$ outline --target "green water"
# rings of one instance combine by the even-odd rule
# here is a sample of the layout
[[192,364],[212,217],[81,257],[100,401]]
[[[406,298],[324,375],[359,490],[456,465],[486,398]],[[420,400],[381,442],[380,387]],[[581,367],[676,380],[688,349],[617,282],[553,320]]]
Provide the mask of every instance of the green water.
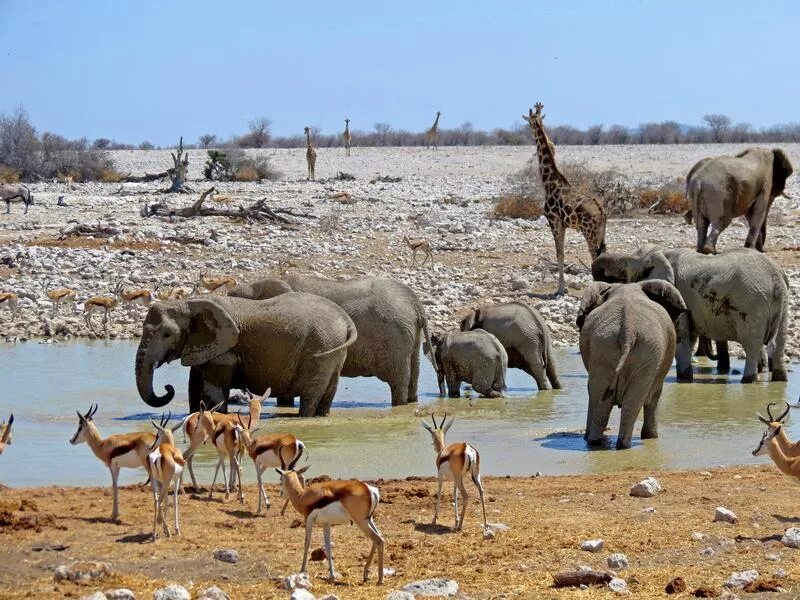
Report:
[[[487,475],[514,475],[598,473],[634,468],[673,469],[768,462],[750,455],[764,430],[753,414],[770,402],[797,402],[800,380],[792,369],[789,383],[740,385],[737,376],[717,376],[707,367],[694,384],[675,384],[674,369],[667,380],[659,409],[659,439],[642,442],[634,435],[634,447],[629,451],[588,450],[581,436],[586,414],[586,375],[576,348],[559,348],[556,352],[563,390],[536,392],[534,380],[519,370],[509,370],[509,397],[497,400],[468,397],[453,400],[436,398],[436,379],[427,361],[423,361],[419,405],[391,408],[388,387],[374,378],[342,379],[330,418],[303,420],[290,416],[291,411],[266,406],[262,432],[292,432],[307,444],[313,474],[326,473],[335,477],[390,478],[434,474],[433,452],[428,433],[419,425],[420,418],[432,410],[457,415],[448,440],[470,442],[481,451],[482,472]],[[76,410],[86,411],[92,402],[100,405],[95,421],[103,434],[147,429],[154,412],[137,397],[133,373],[136,343],[120,341],[0,345],[0,416],[15,412],[14,442],[0,458],[0,483],[16,487],[42,485],[104,485],[111,481],[107,470],[86,445],[70,446],[69,441],[77,426]],[[156,373],[155,390],[171,382],[178,392],[170,407],[175,414],[185,415],[188,370],[176,364],[162,367]],[[197,453],[195,470],[201,483],[210,481],[216,459],[216,451],[206,446]],[[122,482],[144,481],[143,473],[124,469]],[[788,423],[789,437],[800,438],[800,425],[796,419]],[[613,411],[609,434],[613,446],[619,412]],[[249,459],[245,460],[246,481],[255,481]]]

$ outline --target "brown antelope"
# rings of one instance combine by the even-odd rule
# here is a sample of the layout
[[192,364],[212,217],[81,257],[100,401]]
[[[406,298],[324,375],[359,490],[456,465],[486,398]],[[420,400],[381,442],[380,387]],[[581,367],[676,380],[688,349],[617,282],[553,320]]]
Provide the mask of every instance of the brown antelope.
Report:
[[200,410],[189,415],[184,422],[184,434],[189,440],[190,445],[184,456],[186,460],[193,487],[196,492],[199,488],[193,470],[193,457],[198,448],[208,439],[213,437],[215,426],[211,411],[219,407],[222,403],[216,406],[209,411],[205,407],[205,403],[201,401],[200,406]]
[[113,505],[111,519],[116,521],[119,517],[118,494],[118,476],[121,468],[135,468],[144,467],[150,476],[148,457],[151,446],[156,441],[156,436],[149,432],[138,432],[112,435],[103,440],[97,427],[93,422],[93,417],[99,408],[95,403],[84,416],[76,411],[79,419],[78,429],[69,442],[74,445],[86,442],[92,451],[110,470],[112,479],[113,497]]
[[[466,443],[455,443],[445,446],[445,436],[454,422],[454,417],[446,424],[446,413],[438,425],[432,413],[433,428],[423,421],[422,424],[432,436],[434,449],[436,453],[437,481],[437,497],[433,525],[437,522],[442,494],[443,478],[451,478],[455,481],[453,494],[455,519],[454,532],[462,529],[465,514],[468,503],[468,496],[463,481],[464,476],[469,474],[478,490],[483,512],[484,529],[487,525],[483,488],[480,477],[480,457],[477,449]],[[460,518],[458,512],[458,498],[459,490],[462,496],[462,508]]]
[[412,239],[404,234],[403,239],[405,243],[412,251],[413,261],[413,265],[417,265],[417,252],[420,251],[425,255],[421,266],[424,266],[426,262],[430,259],[431,263],[431,269],[433,266],[433,255],[430,243],[426,238],[418,238]]
[[118,296],[122,300],[124,305],[127,307],[129,312],[135,306],[140,306],[147,307],[153,302],[153,294],[148,290],[141,288],[132,289],[127,291],[123,289],[120,284],[117,289]]
[[181,287],[175,288],[174,287],[170,294],[170,300],[181,300],[188,297],[197,295],[199,287],[199,283],[195,283],[192,288]]
[[161,284],[157,284],[155,288],[155,292],[156,296],[159,301],[166,301],[170,300],[172,295],[176,288],[174,286],[162,288]]
[[84,319],[88,328],[94,333],[91,317],[94,311],[103,311],[103,323],[104,333],[107,333],[110,312],[114,310],[118,304],[118,296],[120,292],[120,284],[118,284],[112,296],[93,296],[87,299],[84,303]]
[[[756,412],[758,419],[768,427],[767,431],[765,435],[769,434],[776,439],[781,450],[785,455],[793,457],[800,456],[800,441],[796,442],[790,441],[783,427],[791,407],[786,403],[785,411],[777,417],[772,417],[771,408],[775,403],[769,403],[767,406],[768,419]],[[762,440],[757,450],[769,440],[762,436]]]
[[171,486],[173,490],[175,526],[175,535],[180,535],[178,508],[178,499],[183,469],[185,461],[181,452],[175,445],[173,433],[183,426],[183,421],[171,429],[167,427],[170,418],[169,414],[166,419],[162,417],[161,423],[157,424],[151,420],[151,422],[158,432],[157,436],[151,447],[151,451],[148,456],[149,461],[154,503],[153,540],[157,539],[157,527],[159,520],[162,522],[165,535],[170,537],[166,516],[168,503],[167,498]]
[[[281,467],[287,464],[294,464],[305,452],[305,444],[291,434],[273,434],[254,436],[260,427],[252,428],[252,414],[248,419],[247,425],[242,421],[241,416],[237,414],[238,421],[242,428],[242,444],[253,462],[256,471],[259,491],[258,505],[256,515],[262,514],[262,500],[268,511],[270,504],[263,485],[263,472],[270,467]],[[289,502],[288,498],[281,509],[281,515],[285,514]]]
[[209,279],[205,279],[206,272],[201,272],[199,281],[200,285],[211,293],[219,291],[223,294],[226,295],[229,290],[233,289],[236,285],[236,281],[233,277],[225,276],[219,278]]
[[14,417],[13,412],[9,418],[8,422],[3,421],[0,425],[0,454],[2,454],[6,447],[12,443],[12,426],[14,422]]
[[18,294],[11,292],[4,292],[0,294],[0,306],[6,306],[8,307],[12,317],[12,321],[16,319],[18,312]]
[[52,317],[56,316],[61,303],[70,301],[75,303],[76,299],[76,291],[68,288],[59,288],[52,290],[49,289],[49,282],[47,282],[45,286],[45,291],[47,296],[50,300],[53,308],[52,313]]
[[306,486],[302,475],[309,469],[308,465],[298,470],[293,469],[299,457],[298,455],[288,467],[276,469],[281,478],[282,497],[288,497],[294,507],[303,517],[305,524],[305,540],[303,560],[299,572],[305,572],[313,527],[316,523],[323,527],[325,547],[325,551],[328,561],[330,580],[335,580],[330,528],[334,525],[355,523],[372,543],[370,551],[364,568],[363,579],[367,581],[371,564],[377,549],[378,557],[378,585],[383,583],[384,540],[374,523],[373,516],[380,502],[380,494],[378,488],[357,480],[335,480],[316,483]]
[[[240,503],[244,502],[241,472],[241,464],[240,455],[243,451],[242,432],[242,426],[236,421],[223,420],[216,425],[211,439],[218,453],[218,459],[213,480],[209,492],[209,499],[213,497],[213,490],[221,467],[225,489],[225,499],[229,499],[230,489],[238,481],[238,495]],[[230,466],[230,478],[226,477],[225,464],[227,458]]]

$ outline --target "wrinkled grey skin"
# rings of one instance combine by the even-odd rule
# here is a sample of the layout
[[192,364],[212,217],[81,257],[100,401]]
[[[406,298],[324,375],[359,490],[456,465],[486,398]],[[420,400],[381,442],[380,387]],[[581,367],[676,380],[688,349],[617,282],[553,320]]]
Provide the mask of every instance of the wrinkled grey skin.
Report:
[[341,308],[324,298],[307,294],[289,293],[270,300],[257,301],[235,298],[205,296],[184,301],[159,302],[151,305],[144,322],[142,336],[136,356],[136,380],[140,397],[152,407],[162,407],[174,398],[174,388],[168,385],[166,395],[158,397],[152,389],[154,368],[180,358],[182,365],[190,367],[189,398],[191,412],[198,410],[202,399],[207,407],[223,402],[226,409],[231,386],[262,395],[269,386],[278,393],[300,396],[300,416],[326,416],[329,412],[348,347],[355,342],[357,335],[353,322]]
[[767,214],[775,198],[784,192],[786,180],[793,173],[793,168],[786,154],[780,149],[751,148],[734,156],[722,156],[704,159],[694,165],[687,176],[686,194],[691,206],[691,217],[687,215],[687,220],[694,219],[697,231],[697,251],[709,254],[716,254],[716,243],[719,235],[735,217],[745,215],[750,226],[744,247],[753,248],[763,252],[766,235]]
[[6,215],[10,213],[10,204],[13,202],[23,202],[25,205],[24,213],[27,214],[29,206],[34,204],[34,200],[30,191],[26,186],[19,184],[8,184],[0,183],[0,201],[5,201],[7,205]]
[[715,255],[704,255],[689,249],[661,250],[652,246],[645,246],[628,255],[607,253],[592,261],[592,272],[594,280],[609,282],[632,282],[650,279],[662,279],[674,284],[681,294],[689,310],[676,324],[678,339],[676,354],[677,377],[679,382],[692,382],[691,353],[699,335],[716,341],[719,346],[730,340],[739,342],[745,349],[746,361],[742,384],[756,381],[758,364],[763,345],[767,345],[771,361],[772,381],[786,381],[784,358],[788,313],[788,281],[783,270],[764,254],[750,249],[734,249]]
[[[417,401],[420,349],[423,339],[430,341],[427,318],[422,304],[414,292],[403,283],[390,279],[371,277],[362,277],[341,281],[337,281],[306,275],[290,273],[280,279],[268,278],[234,288],[228,295],[255,298],[265,298],[293,290],[325,297],[340,306],[352,318],[358,332],[358,340],[349,348],[341,375],[347,377],[374,376],[389,384],[393,406]],[[279,397],[280,404],[291,403],[292,399]]]
[[638,284],[611,284],[596,282],[589,285],[583,295],[577,320],[580,333],[580,349],[583,362],[588,372],[588,390],[589,398],[585,437],[589,445],[600,445],[604,440],[604,433],[612,408],[618,405],[621,409],[620,425],[616,446],[617,450],[630,448],[634,425],[639,412],[644,408],[644,420],[641,432],[641,439],[658,438],[656,412],[665,377],[671,365],[676,345],[676,336],[673,321],[686,311],[686,307],[677,289],[666,281],[646,281]]
[[493,304],[484,305],[473,311],[463,318],[460,325],[461,332],[480,328],[496,336],[507,352],[508,358],[508,367],[521,369],[534,378],[540,390],[549,389],[548,380],[554,389],[561,389],[553,357],[551,335],[548,327],[540,313],[534,308],[522,302],[513,302],[504,304]]
[[[481,329],[464,332],[458,331],[432,336],[432,343],[435,354],[440,395],[445,396],[444,384],[446,380],[448,396],[452,398],[460,397],[461,382],[468,382],[475,391],[484,396],[494,398],[502,396],[505,384],[508,359],[506,351],[495,336]],[[424,344],[426,355],[430,358],[429,348]]]

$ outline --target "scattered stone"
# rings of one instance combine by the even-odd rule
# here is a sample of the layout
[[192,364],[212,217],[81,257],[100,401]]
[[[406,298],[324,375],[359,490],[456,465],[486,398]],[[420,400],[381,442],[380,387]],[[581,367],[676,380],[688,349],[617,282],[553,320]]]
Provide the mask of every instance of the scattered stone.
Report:
[[700,598],[713,598],[718,595],[716,591],[712,588],[705,586],[700,586],[693,591],[693,596]]
[[796,527],[791,527],[786,530],[781,539],[782,544],[787,547],[796,549],[800,548],[800,528]]
[[212,586],[201,591],[197,596],[197,600],[230,600],[230,595],[223,591],[219,588],[215,586]]
[[494,539],[498,533],[508,531],[510,527],[502,523],[488,523],[484,529],[483,536],[486,540]]
[[738,589],[743,587],[759,578],[759,572],[755,570],[748,570],[746,571],[732,573],[723,585],[728,588],[734,588]]
[[665,588],[665,592],[668,594],[682,593],[686,591],[687,588],[685,580],[681,577],[678,576],[669,581]]
[[715,552],[713,548],[708,547],[700,551],[700,555],[704,557],[705,558],[709,558],[715,554]]
[[238,551],[231,549],[215,549],[213,552],[213,558],[222,562],[234,564],[238,562]]
[[595,539],[591,540],[588,540],[581,542],[580,547],[582,550],[594,553],[600,552],[604,546],[604,541],[601,539]]
[[87,596],[85,596],[81,597],[81,600],[107,600],[107,595],[100,591],[97,591],[92,594]]
[[629,492],[631,496],[646,498],[652,497],[661,492],[663,488],[658,480],[652,477],[648,477],[632,486]]
[[54,578],[56,583],[63,581],[83,582],[101,578],[111,573],[111,567],[110,563],[85,561],[73,563],[71,566],[61,565],[55,569]]
[[421,580],[410,583],[404,586],[401,590],[409,593],[416,597],[418,596],[427,597],[433,596],[438,597],[452,597],[458,594],[459,588],[458,584],[453,580],[441,578],[435,578],[433,579]]
[[395,576],[396,574],[396,569],[392,567],[388,567],[383,569],[383,573],[384,577],[388,577]]
[[780,555],[776,553],[769,553],[765,555],[765,559],[771,561],[775,562],[779,562],[781,559]]
[[511,281],[511,289],[514,291],[520,291],[525,289],[528,287],[528,283],[524,280],[519,278],[513,278]]
[[702,476],[707,477],[711,477],[712,475],[712,473],[708,471],[701,471],[698,473]]
[[643,509],[642,510],[641,512],[649,514],[655,514],[657,511],[655,507],[647,507]]
[[284,586],[286,590],[304,589],[308,590],[313,588],[310,579],[306,573],[296,573],[288,576],[284,578]]
[[108,600],[135,600],[135,594],[131,590],[124,588],[120,588],[118,589],[110,590],[105,592],[105,595]]
[[721,522],[736,523],[737,519],[736,514],[724,507],[719,506],[715,508],[714,522]]
[[779,579],[786,578],[788,575],[786,571],[782,568],[777,568],[773,573],[773,577],[777,579]]
[[325,550],[322,548],[316,548],[312,550],[310,556],[310,560],[313,562],[325,561],[326,557]]
[[698,532],[693,532],[691,536],[691,539],[695,541],[703,541],[707,539],[708,535],[704,533]]
[[607,559],[607,564],[609,568],[614,569],[623,569],[628,568],[629,564],[628,560],[626,555],[621,553],[615,553],[610,555]]
[[771,592],[779,592],[786,591],[780,586],[779,582],[773,579],[762,579],[760,578],[743,586],[743,591],[748,593]]
[[618,594],[628,594],[627,584],[625,580],[618,577],[616,577],[611,579],[611,580],[608,584],[609,589],[613,591]]
[[387,595],[386,600],[415,600],[415,596],[408,592],[400,590],[394,590]]
[[293,591],[290,597],[290,600],[316,600],[316,598],[313,594],[306,590],[301,588],[298,588]]
[[191,600],[191,595],[183,586],[176,584],[172,584],[166,587],[155,590],[153,598],[155,600]]

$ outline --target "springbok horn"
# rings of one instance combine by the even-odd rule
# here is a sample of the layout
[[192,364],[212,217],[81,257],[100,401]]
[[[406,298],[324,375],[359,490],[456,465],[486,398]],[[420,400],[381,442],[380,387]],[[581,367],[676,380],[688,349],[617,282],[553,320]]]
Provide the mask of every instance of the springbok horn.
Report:
[[783,422],[783,419],[786,417],[790,410],[790,406],[787,401],[786,403],[785,401],[786,406],[785,410],[777,419],[778,422]]
[[431,416],[431,418],[435,429],[438,427],[437,424],[435,417],[435,415],[432,411]]
[[770,425],[771,423],[771,421],[766,418],[759,413],[756,413],[757,417],[760,421],[766,425]]
[[771,412],[771,407],[776,403],[771,403],[773,402],[769,403],[768,402],[767,409],[768,416],[771,422],[774,422],[775,420]]
[[158,424],[152,419],[151,418],[151,422],[154,427],[159,431],[163,431],[163,427]]
[[243,428],[245,427],[243,422],[241,418],[241,411],[236,412],[237,418],[240,424]]
[[444,416],[439,426],[440,429],[445,425],[447,417],[447,413],[445,411]]
[[298,454],[292,461],[288,466],[288,470],[294,470],[294,468],[297,463],[301,457],[299,453]]
[[84,421],[85,419],[85,418],[80,412],[76,410],[76,414],[78,415],[80,421]]

